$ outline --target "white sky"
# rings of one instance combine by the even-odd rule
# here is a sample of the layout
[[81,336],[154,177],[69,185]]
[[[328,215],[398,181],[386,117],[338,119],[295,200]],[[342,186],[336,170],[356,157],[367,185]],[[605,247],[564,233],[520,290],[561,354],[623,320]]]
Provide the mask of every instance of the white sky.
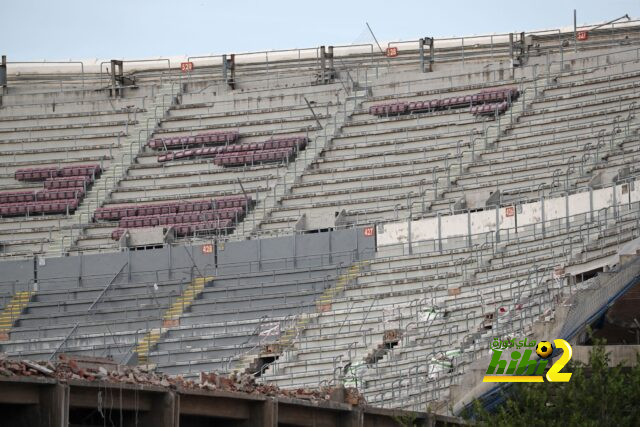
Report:
[[550,0],[508,1],[504,0],[392,1],[304,1],[235,0],[219,1],[193,0],[170,1],[164,0],[2,0],[0,4],[0,53],[8,55],[8,60],[58,60],[100,58],[122,58],[137,59],[162,56],[214,54],[373,42],[364,23],[368,21],[380,41],[412,40],[425,36],[441,37],[508,32],[573,26],[573,8],[578,9],[578,25],[614,19],[626,14],[640,19],[640,0]]

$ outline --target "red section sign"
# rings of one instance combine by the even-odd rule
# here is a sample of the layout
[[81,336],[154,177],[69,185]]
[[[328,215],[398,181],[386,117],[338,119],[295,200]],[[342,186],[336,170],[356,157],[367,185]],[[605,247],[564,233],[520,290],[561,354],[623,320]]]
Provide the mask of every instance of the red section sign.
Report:
[[374,234],[374,227],[367,227],[365,228],[364,229],[364,236],[368,237],[372,237]]
[[515,208],[512,206],[508,206],[510,207],[506,207],[506,217],[513,217],[515,214]]
[[209,254],[213,253],[213,245],[211,244],[206,244],[202,246],[202,253],[205,254]]
[[184,72],[188,72],[192,71],[194,67],[193,62],[182,62],[181,65],[181,71]]
[[582,41],[586,41],[588,38],[588,32],[586,31],[581,31],[577,32],[577,40]]
[[388,47],[386,50],[386,56],[389,57],[395,57],[398,55],[398,51],[397,47]]

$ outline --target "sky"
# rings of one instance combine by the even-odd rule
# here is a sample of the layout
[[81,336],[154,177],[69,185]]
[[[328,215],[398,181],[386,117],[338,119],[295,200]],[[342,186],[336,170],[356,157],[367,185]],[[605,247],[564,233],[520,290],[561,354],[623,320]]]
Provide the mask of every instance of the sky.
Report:
[[305,1],[247,0],[209,1],[203,0],[57,0],[0,0],[0,53],[8,55],[8,61],[89,59],[96,58],[107,59],[118,58],[137,59],[167,56],[220,54],[374,42],[366,26],[368,22],[379,41],[414,40],[425,36],[442,37],[511,32],[573,26],[573,9],[577,9],[578,25],[615,19],[625,14],[640,20],[640,0],[586,0],[576,1],[554,0],[512,1],[496,0],[348,1],[325,0],[320,2]]

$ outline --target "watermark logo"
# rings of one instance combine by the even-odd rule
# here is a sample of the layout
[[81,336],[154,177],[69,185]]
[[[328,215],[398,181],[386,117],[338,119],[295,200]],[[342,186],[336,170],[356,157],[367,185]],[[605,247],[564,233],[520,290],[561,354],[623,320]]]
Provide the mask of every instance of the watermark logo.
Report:
[[[562,339],[555,339],[553,343],[546,341],[530,341],[526,339],[517,341],[513,340],[502,341],[495,339],[491,346],[493,354],[482,382],[543,382],[544,376],[550,382],[568,382],[573,374],[560,372],[572,357],[572,349],[568,342]],[[553,360],[554,347],[563,351],[562,355],[554,363]],[[510,354],[503,357],[504,350],[515,348]],[[545,371],[550,361],[553,362],[545,376]],[[535,346],[535,355],[532,353]]]

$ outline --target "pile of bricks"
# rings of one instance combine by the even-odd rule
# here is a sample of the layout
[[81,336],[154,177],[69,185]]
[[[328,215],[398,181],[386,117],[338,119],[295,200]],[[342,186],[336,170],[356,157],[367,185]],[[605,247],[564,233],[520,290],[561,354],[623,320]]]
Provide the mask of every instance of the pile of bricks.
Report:
[[0,354],[0,377],[27,376],[36,377],[41,376],[54,378],[62,382],[72,380],[99,381],[113,383],[124,383],[165,387],[176,389],[180,388],[189,389],[218,390],[276,397],[284,397],[314,401],[331,400],[340,400],[353,405],[364,405],[365,401],[361,394],[355,389],[345,389],[344,393],[336,392],[342,390],[325,387],[314,389],[280,389],[274,385],[257,383],[252,375],[245,373],[233,373],[228,376],[212,373],[201,373],[199,380],[184,379],[180,376],[171,376],[150,371],[141,366],[126,366],[109,363],[87,363],[80,359],[69,358],[65,354],[59,356],[59,360],[55,362],[49,361],[40,361],[36,362],[3,358]]

